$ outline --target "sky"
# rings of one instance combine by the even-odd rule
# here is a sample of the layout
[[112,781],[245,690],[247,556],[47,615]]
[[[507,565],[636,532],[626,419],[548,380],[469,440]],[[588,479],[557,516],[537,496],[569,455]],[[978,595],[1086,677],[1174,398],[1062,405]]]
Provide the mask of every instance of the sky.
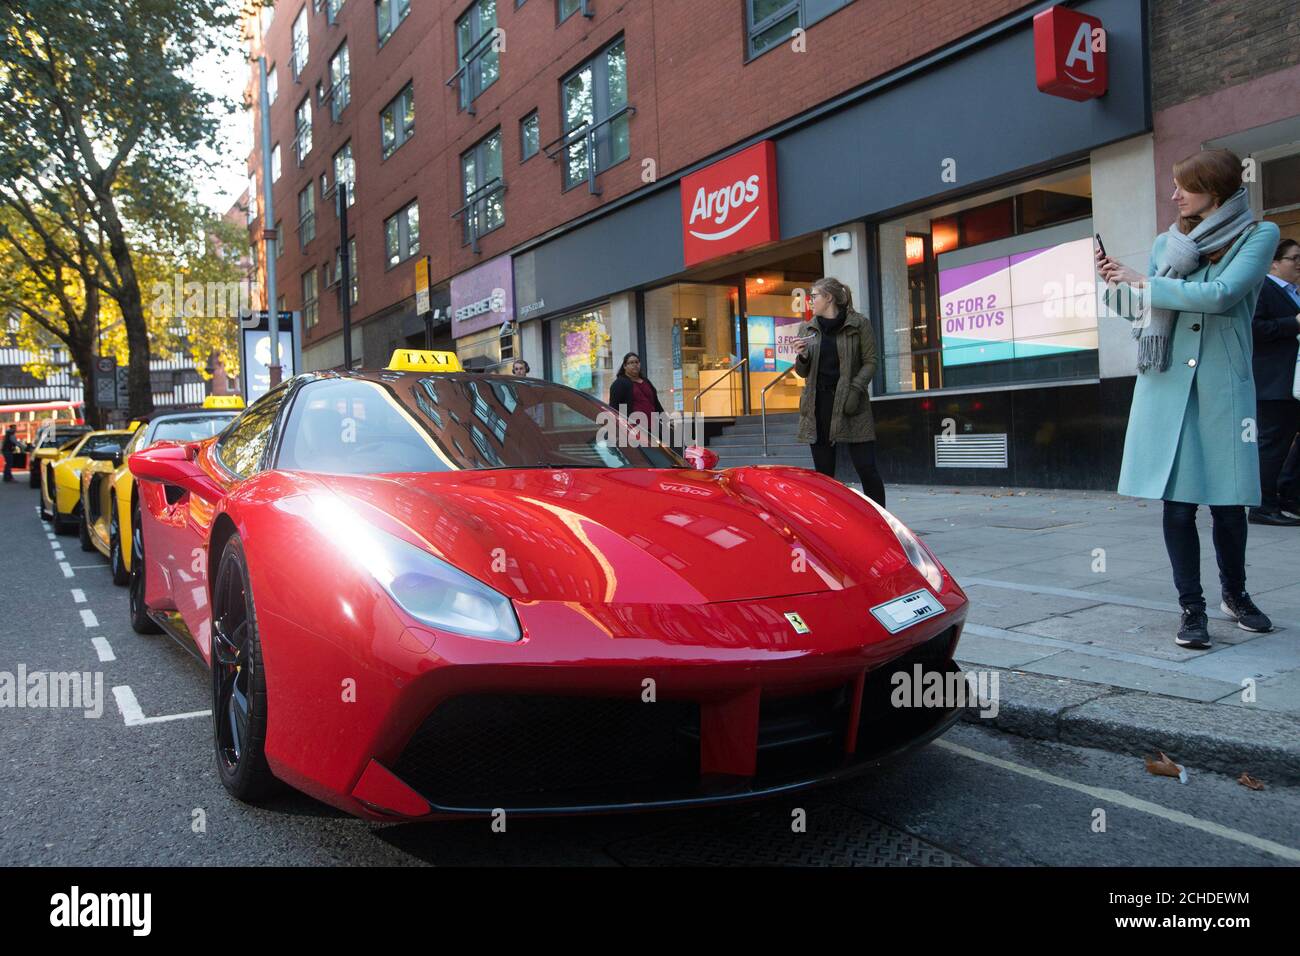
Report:
[[195,80],[200,87],[214,94],[224,95],[236,104],[235,112],[228,114],[222,109],[213,112],[222,119],[217,150],[204,150],[202,156],[215,164],[211,175],[196,182],[199,199],[219,214],[227,212],[247,186],[247,160],[252,144],[252,112],[243,108],[241,98],[249,67],[246,58],[246,47],[234,37],[226,56],[210,55],[195,62],[193,70]]

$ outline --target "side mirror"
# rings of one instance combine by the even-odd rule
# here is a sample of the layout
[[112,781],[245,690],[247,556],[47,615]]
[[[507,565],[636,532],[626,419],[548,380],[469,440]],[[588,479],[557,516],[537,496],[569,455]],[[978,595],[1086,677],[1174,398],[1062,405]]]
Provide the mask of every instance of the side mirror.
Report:
[[710,449],[697,445],[686,446],[682,456],[697,470],[710,470],[716,467],[719,460],[718,454]]
[[208,501],[215,502],[224,496],[224,489],[196,462],[198,445],[191,443],[187,444],[164,442],[153,445],[149,449],[132,454],[128,460],[130,472],[139,480],[154,481],[182,488]]

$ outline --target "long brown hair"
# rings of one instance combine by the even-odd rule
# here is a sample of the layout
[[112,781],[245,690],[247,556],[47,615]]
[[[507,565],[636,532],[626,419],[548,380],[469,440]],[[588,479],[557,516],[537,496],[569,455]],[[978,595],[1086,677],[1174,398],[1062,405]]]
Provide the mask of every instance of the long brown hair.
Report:
[[[1201,151],[1173,164],[1173,175],[1178,185],[1186,192],[1211,194],[1220,206],[1240,189],[1242,184],[1242,161],[1232,150],[1215,148]],[[1187,234],[1203,221],[1201,216],[1180,216],[1177,224],[1180,232]],[[1227,252],[1231,244],[1206,255],[1211,262],[1218,262]]]
[[830,297],[836,305],[838,310],[845,311],[853,309],[852,295],[850,289],[835,277],[823,277],[812,283],[811,290],[821,291]]

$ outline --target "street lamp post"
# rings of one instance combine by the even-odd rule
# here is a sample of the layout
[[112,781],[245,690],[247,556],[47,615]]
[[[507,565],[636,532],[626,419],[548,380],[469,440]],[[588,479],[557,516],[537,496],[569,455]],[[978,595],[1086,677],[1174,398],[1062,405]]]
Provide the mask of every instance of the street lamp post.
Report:
[[264,252],[267,274],[267,309],[270,352],[269,383],[272,388],[281,382],[282,374],[279,345],[279,313],[277,298],[276,258],[272,243],[279,241],[274,227],[272,192],[272,150],[267,66],[265,56],[259,56],[261,129],[263,180],[263,238],[265,242]]

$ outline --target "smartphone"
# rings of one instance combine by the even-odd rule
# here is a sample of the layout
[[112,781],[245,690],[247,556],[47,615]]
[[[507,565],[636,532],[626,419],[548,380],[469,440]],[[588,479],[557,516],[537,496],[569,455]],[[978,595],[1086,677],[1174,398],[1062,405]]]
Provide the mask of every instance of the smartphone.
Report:
[[1095,238],[1099,250],[1102,256],[1106,258],[1107,254],[1103,243],[1099,233],[1095,233]]

